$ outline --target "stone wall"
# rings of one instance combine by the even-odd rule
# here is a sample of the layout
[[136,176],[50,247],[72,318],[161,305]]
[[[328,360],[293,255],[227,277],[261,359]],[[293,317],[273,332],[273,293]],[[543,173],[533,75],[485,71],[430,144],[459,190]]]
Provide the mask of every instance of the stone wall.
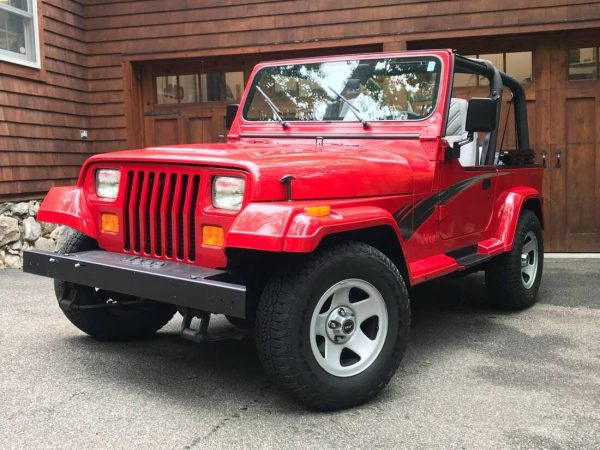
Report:
[[37,217],[40,201],[34,201],[14,203],[0,203],[0,269],[9,268],[21,268],[23,251],[30,248],[53,251],[58,237],[63,227],[48,223],[37,221]]

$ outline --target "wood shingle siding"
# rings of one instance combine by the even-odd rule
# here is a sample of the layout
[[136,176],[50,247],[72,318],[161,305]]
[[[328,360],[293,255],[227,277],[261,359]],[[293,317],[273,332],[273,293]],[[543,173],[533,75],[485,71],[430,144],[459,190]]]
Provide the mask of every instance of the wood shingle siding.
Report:
[[66,0],[46,0],[38,2],[40,17],[40,37],[42,48],[42,70],[30,69],[0,61],[0,199],[38,196],[53,186],[72,183],[76,180],[80,165],[91,153],[90,144],[80,140],[79,131],[90,127],[88,100],[87,61],[84,10],[82,2]]

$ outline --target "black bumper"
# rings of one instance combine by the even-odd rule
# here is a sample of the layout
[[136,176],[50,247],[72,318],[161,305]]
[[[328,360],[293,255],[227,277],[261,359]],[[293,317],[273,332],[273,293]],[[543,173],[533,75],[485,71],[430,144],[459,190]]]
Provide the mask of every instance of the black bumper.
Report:
[[78,284],[85,285],[210,312],[229,315],[240,318],[246,318],[246,290],[244,286],[222,281],[227,275],[224,271],[178,263],[97,250],[64,255],[38,250],[24,252],[23,271]]

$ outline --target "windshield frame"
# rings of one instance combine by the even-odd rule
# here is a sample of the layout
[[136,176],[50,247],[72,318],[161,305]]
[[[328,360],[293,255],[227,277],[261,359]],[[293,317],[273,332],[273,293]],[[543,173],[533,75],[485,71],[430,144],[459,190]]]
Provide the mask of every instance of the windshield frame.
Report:
[[[255,72],[244,96],[240,117],[244,123],[251,124],[268,124],[277,123],[277,120],[265,120],[248,118],[247,114],[257,92],[256,87],[260,79],[261,73],[268,68],[292,65],[325,63],[332,62],[371,60],[394,59],[413,61],[435,60],[437,63],[437,81],[433,93],[431,110],[428,115],[417,119],[374,119],[366,118],[370,124],[384,123],[394,123],[415,124],[429,120],[436,112],[440,105],[440,95],[444,78],[444,61],[436,54],[426,53],[419,55],[402,54],[396,55],[390,55],[386,53],[373,54],[341,55],[336,57],[312,58],[304,60],[288,60],[265,63]],[[285,121],[290,124],[361,124],[360,119],[352,120],[345,120],[341,119],[335,120],[295,120],[286,118]]]

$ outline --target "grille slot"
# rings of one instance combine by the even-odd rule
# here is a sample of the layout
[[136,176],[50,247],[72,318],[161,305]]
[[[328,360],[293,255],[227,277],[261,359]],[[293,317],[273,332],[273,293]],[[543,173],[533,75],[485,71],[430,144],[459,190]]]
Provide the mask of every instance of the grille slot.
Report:
[[167,205],[167,209],[163,213],[164,218],[167,225],[166,232],[166,242],[167,246],[166,255],[169,259],[173,257],[173,222],[177,220],[173,213],[173,206],[175,198],[174,192],[177,187],[177,178],[176,174],[172,174],[169,178],[169,182],[166,193]]
[[131,199],[131,190],[134,174],[133,172],[127,172],[126,199],[125,206],[126,210],[124,215],[125,217],[125,250],[128,251],[131,249],[130,242],[131,238],[130,233],[130,229],[129,212],[128,212]]
[[145,234],[144,246],[144,250],[146,254],[151,254],[152,233],[151,226],[151,216],[154,215],[154,209],[152,209],[152,202],[155,196],[154,187],[154,182],[155,176],[154,172],[150,172],[148,176],[147,188],[145,190],[144,221],[144,233],[140,233],[143,235]]
[[192,183],[192,198],[190,218],[189,241],[188,247],[189,249],[189,258],[191,261],[195,261],[196,255],[195,245],[196,233],[195,234],[196,226],[196,214],[200,184],[200,176],[194,175]]
[[161,208],[165,187],[166,174],[162,173],[159,176],[159,180],[157,186],[157,196],[156,205],[154,213],[155,232],[154,251],[157,256],[161,256],[163,254],[162,247],[162,233]]
[[171,173],[154,170],[129,170],[126,175],[126,194],[124,218],[125,230],[124,248],[127,252],[191,262],[196,260],[196,215],[198,211],[200,176],[190,173],[175,172]]

